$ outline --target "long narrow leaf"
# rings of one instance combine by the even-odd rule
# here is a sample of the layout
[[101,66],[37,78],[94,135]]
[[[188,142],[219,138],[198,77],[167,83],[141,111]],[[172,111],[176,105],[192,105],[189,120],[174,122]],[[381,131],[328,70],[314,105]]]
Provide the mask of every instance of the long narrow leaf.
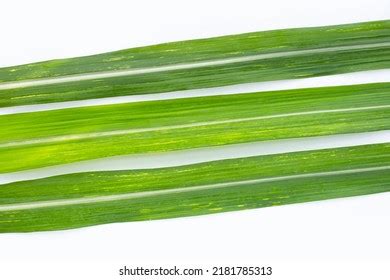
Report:
[[279,30],[180,42],[130,49],[109,53],[85,57],[50,61],[0,69],[0,107],[117,96],[162,92],[236,84],[247,82],[308,77],[374,69],[390,68],[390,20],[364,23],[324,27]]
[[390,191],[390,144],[382,144],[356,147],[284,154],[219,161],[179,167],[147,170],[85,173],[67,175],[31,181],[19,182],[1,186],[0,191],[0,232],[23,232],[74,228],[105,223],[157,219],[197,215],[327,199],[384,192]]
[[357,132],[376,131],[390,129],[390,83],[293,90],[171,100],[78,108],[41,112],[0,116],[0,173],[22,170],[111,156],[139,153],[168,151],[255,141]]

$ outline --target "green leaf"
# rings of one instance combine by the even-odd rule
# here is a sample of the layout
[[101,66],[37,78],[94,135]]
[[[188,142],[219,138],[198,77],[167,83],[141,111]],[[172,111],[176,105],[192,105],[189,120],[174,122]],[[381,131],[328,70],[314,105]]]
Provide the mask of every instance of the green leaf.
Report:
[[84,57],[49,61],[0,69],[0,107],[75,100],[172,91],[228,85],[251,82],[308,77],[366,70],[390,68],[390,20],[324,27],[278,30],[172,43],[130,49]]
[[185,166],[146,170],[99,172],[81,173],[2,185],[0,189],[0,232],[23,232],[66,229],[114,222],[137,221],[198,215],[320,200],[377,193],[390,191],[390,144],[353,147],[244,158],[211,162]]
[[87,107],[0,116],[0,173],[9,172],[111,156],[140,153],[169,151],[193,148],[287,138],[385,130],[390,128],[389,114],[390,110],[390,83],[374,84],[292,90],[170,100]]

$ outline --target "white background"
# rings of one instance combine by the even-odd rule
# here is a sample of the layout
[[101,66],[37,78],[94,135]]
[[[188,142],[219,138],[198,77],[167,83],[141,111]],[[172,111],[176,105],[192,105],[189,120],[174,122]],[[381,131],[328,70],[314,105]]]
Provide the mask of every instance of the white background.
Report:
[[[177,265],[208,268],[214,265],[273,265],[275,274],[269,279],[390,279],[389,267],[390,263],[390,193],[377,195],[205,216],[158,221],[107,225],[68,231],[45,233],[0,235],[0,279],[119,279],[118,270],[122,265],[134,266],[138,264],[144,266]],[[0,0],[0,66],[7,66],[48,59],[84,55],[168,41],[197,38],[270,29],[346,23],[390,18],[390,0],[315,1],[311,0],[233,1],[202,0],[190,1],[153,1],[147,0],[129,1],[34,1]]]

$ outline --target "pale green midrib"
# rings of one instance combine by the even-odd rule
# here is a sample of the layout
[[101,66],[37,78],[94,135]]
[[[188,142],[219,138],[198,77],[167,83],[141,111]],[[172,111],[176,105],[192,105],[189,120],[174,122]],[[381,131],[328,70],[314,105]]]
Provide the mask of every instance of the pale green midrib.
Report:
[[217,125],[259,120],[266,119],[280,118],[298,116],[333,113],[354,112],[390,108],[390,105],[380,105],[378,106],[373,106],[349,108],[336,109],[300,112],[273,115],[253,117],[233,119],[227,120],[213,121],[167,126],[147,128],[117,130],[113,131],[78,134],[35,139],[31,140],[11,142],[0,144],[0,148],[23,146],[29,145],[53,143],[76,140],[89,139],[110,136],[117,136],[137,133],[152,132],[170,130],[181,129],[205,126]]
[[70,199],[66,199],[47,201],[40,201],[29,203],[8,204],[0,205],[0,212],[12,211],[29,210],[33,209],[66,206],[71,205],[90,204],[104,202],[108,202],[133,199],[171,194],[191,192],[232,187],[237,187],[245,185],[289,180],[322,177],[344,175],[368,172],[388,170],[390,169],[390,165],[385,166],[373,167],[366,168],[350,169],[334,171],[312,173],[293,175],[273,177],[249,180],[213,184],[171,189],[139,192],[114,195],[110,195]]
[[252,55],[220,59],[207,61],[177,64],[171,65],[151,67],[139,68],[124,70],[109,71],[70,75],[60,77],[32,80],[18,81],[12,82],[0,83],[0,90],[14,89],[17,88],[37,86],[72,82],[89,80],[111,78],[115,77],[128,76],[169,71],[191,69],[229,64],[240,63],[266,59],[286,57],[292,56],[291,57],[303,55],[322,53],[353,50],[377,48],[390,46],[390,42],[385,42],[379,43],[344,46],[320,48],[301,50],[280,52]]

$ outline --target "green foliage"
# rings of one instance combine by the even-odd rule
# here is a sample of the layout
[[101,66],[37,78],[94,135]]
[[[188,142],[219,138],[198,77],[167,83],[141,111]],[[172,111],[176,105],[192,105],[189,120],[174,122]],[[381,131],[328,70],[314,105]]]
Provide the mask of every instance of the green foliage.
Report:
[[[372,22],[335,26],[268,31],[164,44],[131,49],[85,57],[50,61],[0,69],[0,82],[22,81],[32,79],[52,78],[72,75],[129,69],[149,68],[231,58],[237,58],[255,55],[311,50],[330,49],[323,52],[303,53],[243,62],[169,71],[99,79],[0,90],[0,107],[78,100],[138,94],[144,94],[229,85],[242,83],[308,77],[366,70],[390,68],[390,21]],[[386,44],[378,47],[362,47],[363,45]],[[336,48],[350,46],[346,50]]]
[[[0,116],[2,131],[0,131],[0,172],[8,172],[111,156],[140,153],[157,152],[258,141],[299,137],[382,130],[390,129],[389,115],[390,107],[380,107],[390,105],[390,83],[329,87],[219,96],[134,103],[78,108]],[[109,134],[118,131],[123,134],[115,135]],[[343,110],[347,110],[331,112],[328,110]],[[370,106],[374,109],[363,110]]]
[[[381,144],[356,147],[292,153],[218,161],[192,165],[149,170],[96,172],[73,174],[3,185],[0,189],[0,232],[24,232],[42,230],[53,230],[74,228],[105,223],[157,219],[197,215],[319,200],[390,191],[390,170],[361,171],[347,174],[336,173],[343,170],[355,170],[380,167],[390,167],[390,144]],[[1,208],[9,204],[32,203],[42,201],[54,201],[79,198],[94,198],[102,196],[145,192],[150,191],[148,196],[136,198],[62,206],[55,206],[22,210],[5,211]],[[309,174],[317,175],[246,184],[240,184],[241,181]],[[204,189],[185,192],[186,188],[205,185],[210,187]],[[160,190],[178,189],[175,193],[159,194]],[[233,183],[225,187],[212,187],[219,183]]]

